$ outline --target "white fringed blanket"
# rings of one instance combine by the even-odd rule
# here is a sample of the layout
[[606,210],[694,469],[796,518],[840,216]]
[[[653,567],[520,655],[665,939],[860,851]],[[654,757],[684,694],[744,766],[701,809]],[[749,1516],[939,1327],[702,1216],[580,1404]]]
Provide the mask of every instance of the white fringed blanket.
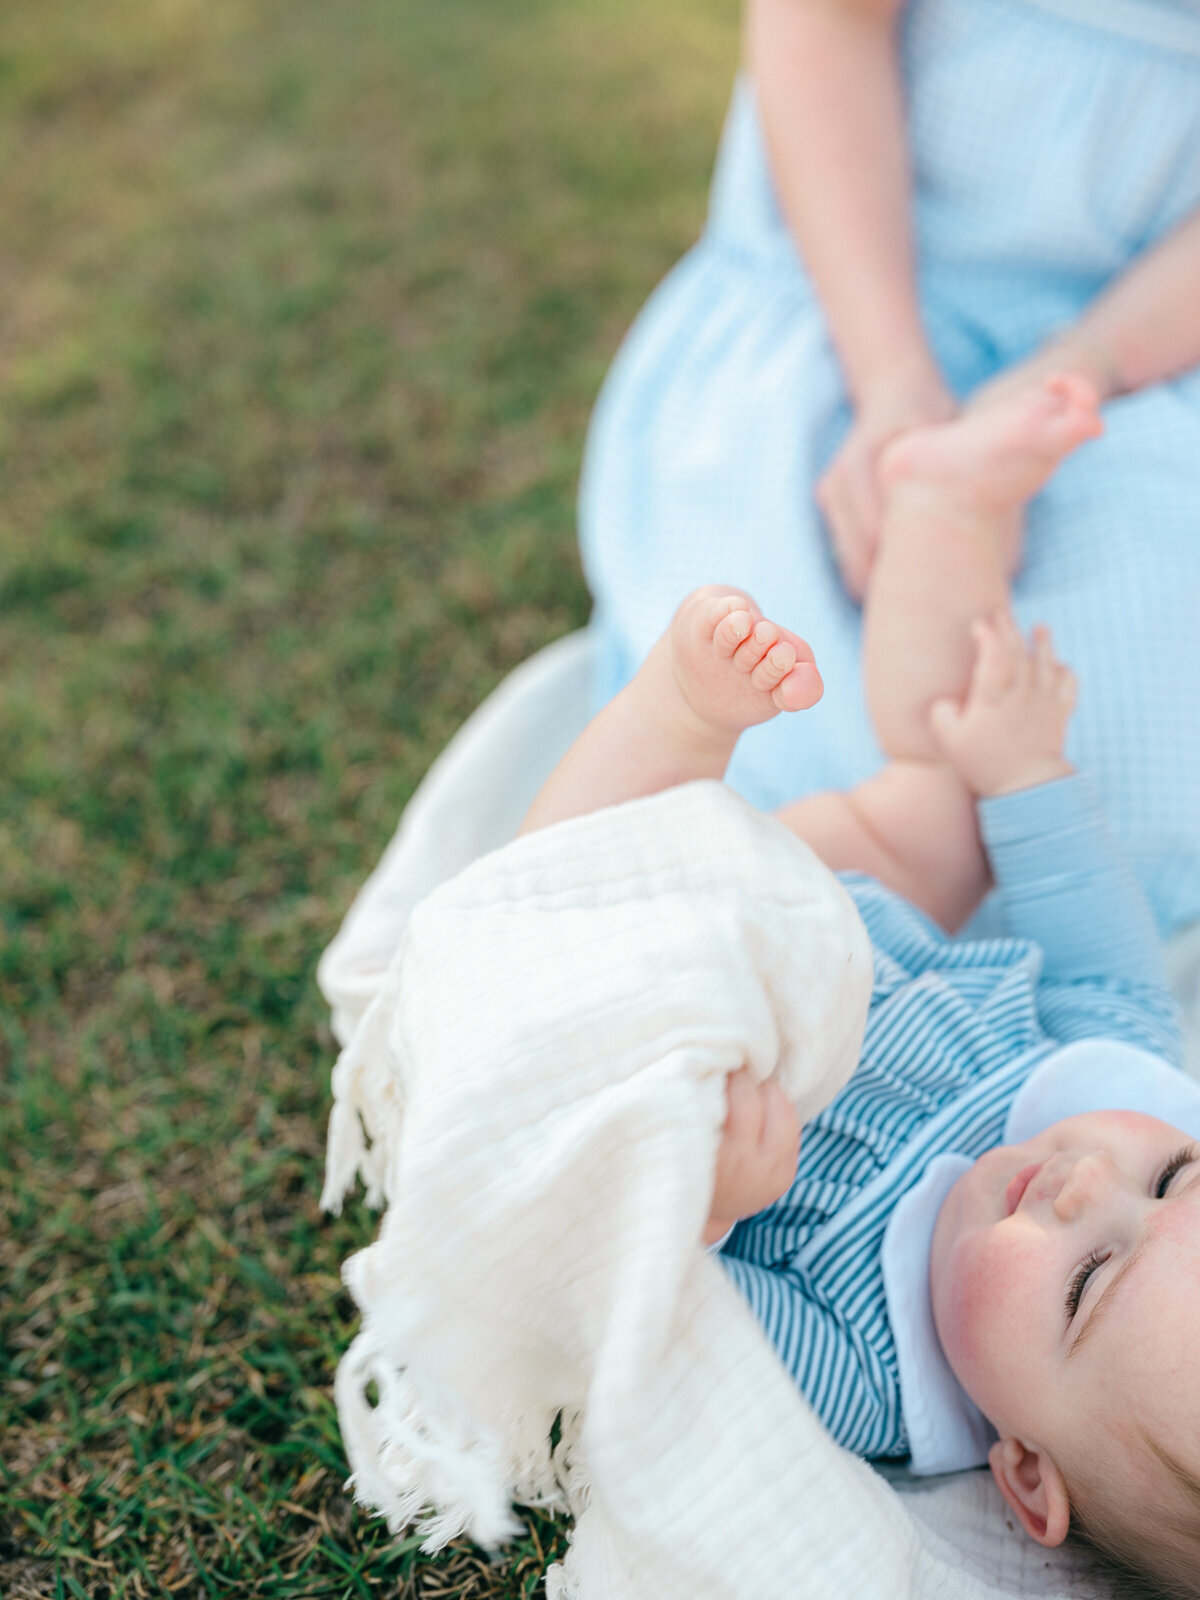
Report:
[[1108,1594],[1071,1551],[1044,1552],[1011,1528],[985,1474],[894,1487],[834,1445],[797,1392],[718,1263],[699,1250],[728,1070],[746,1060],[759,1075],[776,1069],[808,1115],[832,1096],[853,1067],[869,988],[870,960],[861,923],[839,886],[789,834],[716,785],[702,784],[558,826],[467,864],[510,834],[540,778],[583,719],[584,655],[572,640],[522,668],[463,730],[434,769],[322,964],[321,979],[346,1047],[336,1069],[325,1204],[337,1207],[359,1172],[386,1209],[377,1242],[347,1263],[347,1280],[363,1312],[362,1331],[339,1367],[336,1398],[357,1497],[398,1529],[418,1518],[433,1543],[466,1529],[488,1544],[511,1530],[510,1497],[569,1508],[577,1519],[571,1550],[548,1590],[580,1600],[903,1600],[1063,1600]]
[[[780,1567],[779,1523],[796,1503],[842,1511],[861,1474],[830,1447],[718,1264],[701,1250],[727,1073],[746,1062],[758,1079],[775,1071],[809,1118],[836,1093],[856,1065],[871,983],[871,947],[856,911],[835,878],[786,830],[717,784],[700,784],[561,824],[486,857],[418,905],[378,998],[336,1069],[327,1200],[336,1201],[361,1167],[389,1203],[378,1241],[351,1262],[346,1277],[364,1313],[364,1327],[339,1376],[338,1400],[357,1493],[402,1526],[433,1504],[435,1539],[466,1530],[487,1544],[512,1531],[511,1496],[557,1497],[550,1441],[556,1417],[567,1414],[577,1490],[589,1487],[579,1535],[592,1554],[576,1564],[572,1592],[599,1598],[791,1594],[790,1562]],[[895,1572],[900,1518],[889,1541],[876,1528],[862,1551],[837,1541],[821,1557],[848,1582],[868,1558]],[[789,1538],[798,1559],[814,1539],[792,1522]],[[373,1410],[363,1394],[372,1379],[380,1395]]]

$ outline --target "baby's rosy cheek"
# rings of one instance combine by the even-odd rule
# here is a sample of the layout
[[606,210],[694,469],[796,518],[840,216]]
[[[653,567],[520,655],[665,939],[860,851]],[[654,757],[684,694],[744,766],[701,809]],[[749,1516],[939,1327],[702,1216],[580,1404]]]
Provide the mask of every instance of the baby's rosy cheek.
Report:
[[947,1280],[943,1286],[943,1340],[954,1348],[947,1350],[954,1365],[973,1366],[986,1357],[988,1343],[994,1326],[995,1298],[994,1274],[989,1269],[986,1250],[967,1244],[956,1253],[949,1265]]
[[1157,1209],[1147,1228],[1148,1235],[1159,1237],[1181,1250],[1182,1257],[1176,1268],[1189,1278],[1195,1278],[1200,1271],[1200,1264],[1195,1260],[1196,1220],[1194,1212],[1187,1208],[1167,1205]]

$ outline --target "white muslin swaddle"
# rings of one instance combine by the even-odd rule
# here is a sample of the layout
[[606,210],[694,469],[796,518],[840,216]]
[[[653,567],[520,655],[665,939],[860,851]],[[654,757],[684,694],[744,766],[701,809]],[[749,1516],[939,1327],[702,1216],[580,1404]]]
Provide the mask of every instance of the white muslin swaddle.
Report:
[[[346,1278],[364,1314],[363,1329],[338,1371],[338,1406],[358,1496],[401,1527],[422,1516],[434,1542],[464,1530],[488,1544],[513,1531],[512,1496],[571,1506],[578,1530],[560,1590],[604,1600],[794,1595],[796,1561],[824,1574],[817,1594],[893,1582],[914,1539],[900,1510],[880,1516],[872,1474],[831,1444],[719,1266],[701,1247],[728,1072],[746,1063],[759,1080],[774,1071],[808,1118],[833,1096],[855,1068],[872,980],[870,942],[849,896],[806,846],[720,785],[703,783],[593,814],[521,839],[479,861],[417,906],[382,986],[336,1068],[326,1204],[337,1205],[358,1170],[388,1206],[377,1242],[350,1260]],[[862,1516],[848,1538],[845,1518],[857,1498]],[[555,1461],[550,1442],[556,1423],[565,1432]]]

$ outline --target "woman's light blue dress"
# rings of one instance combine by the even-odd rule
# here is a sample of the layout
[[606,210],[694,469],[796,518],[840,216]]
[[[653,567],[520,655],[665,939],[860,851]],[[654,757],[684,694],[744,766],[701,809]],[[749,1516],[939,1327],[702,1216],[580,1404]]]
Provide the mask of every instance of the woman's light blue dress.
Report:
[[[765,610],[809,638],[825,677],[826,697],[813,711],[751,730],[740,742],[729,780],[755,803],[769,808],[815,788],[851,785],[881,763],[862,699],[859,611],[840,588],[812,491],[849,422],[843,387],[816,298],[776,205],[751,87],[737,86],[720,149],[705,234],[648,301],[611,369],[592,423],[581,491],[581,541],[603,649],[600,700],[626,681],[689,589],[714,580],[749,589]],[[912,0],[903,25],[922,300],[928,331],[949,380],[961,396],[1075,319],[1106,282],[1200,202],[1200,0]],[[1069,753],[1091,776],[1165,931],[1200,916],[1200,372],[1108,405],[1105,435],[1071,456],[1030,510],[1025,564],[1014,589],[1022,625],[1044,620],[1082,682]]]

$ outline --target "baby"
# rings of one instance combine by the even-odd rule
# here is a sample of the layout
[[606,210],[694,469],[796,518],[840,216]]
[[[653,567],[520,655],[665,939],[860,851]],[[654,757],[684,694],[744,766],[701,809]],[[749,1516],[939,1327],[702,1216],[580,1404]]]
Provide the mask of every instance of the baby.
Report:
[[[1056,378],[954,422],[907,434],[884,459],[887,508],[864,638],[868,699],[890,765],[850,793],[807,796],[779,814],[845,881],[875,945],[875,983],[859,1066],[850,1083],[803,1132],[779,1087],[732,1075],[707,1234],[807,1397],[839,1442],[867,1456],[907,1456],[926,1473],[988,1462],[1003,1497],[1033,1539],[1055,1546],[1073,1530],[1171,1595],[1200,1593],[1200,1143],[1200,1091],[1178,1072],[1178,1035],[1150,917],[1085,785],[1062,754],[1075,686],[1041,630],[1026,647],[1007,610],[1003,556],[1016,517],[1066,453],[1098,429],[1094,394],[1077,378]],[[525,830],[693,779],[720,777],[743,728],[815,704],[823,684],[805,641],[762,615],[746,595],[709,587],[688,598],[633,680],[591,723],[533,802]],[[967,942],[947,939],[995,885],[1006,936]]]

